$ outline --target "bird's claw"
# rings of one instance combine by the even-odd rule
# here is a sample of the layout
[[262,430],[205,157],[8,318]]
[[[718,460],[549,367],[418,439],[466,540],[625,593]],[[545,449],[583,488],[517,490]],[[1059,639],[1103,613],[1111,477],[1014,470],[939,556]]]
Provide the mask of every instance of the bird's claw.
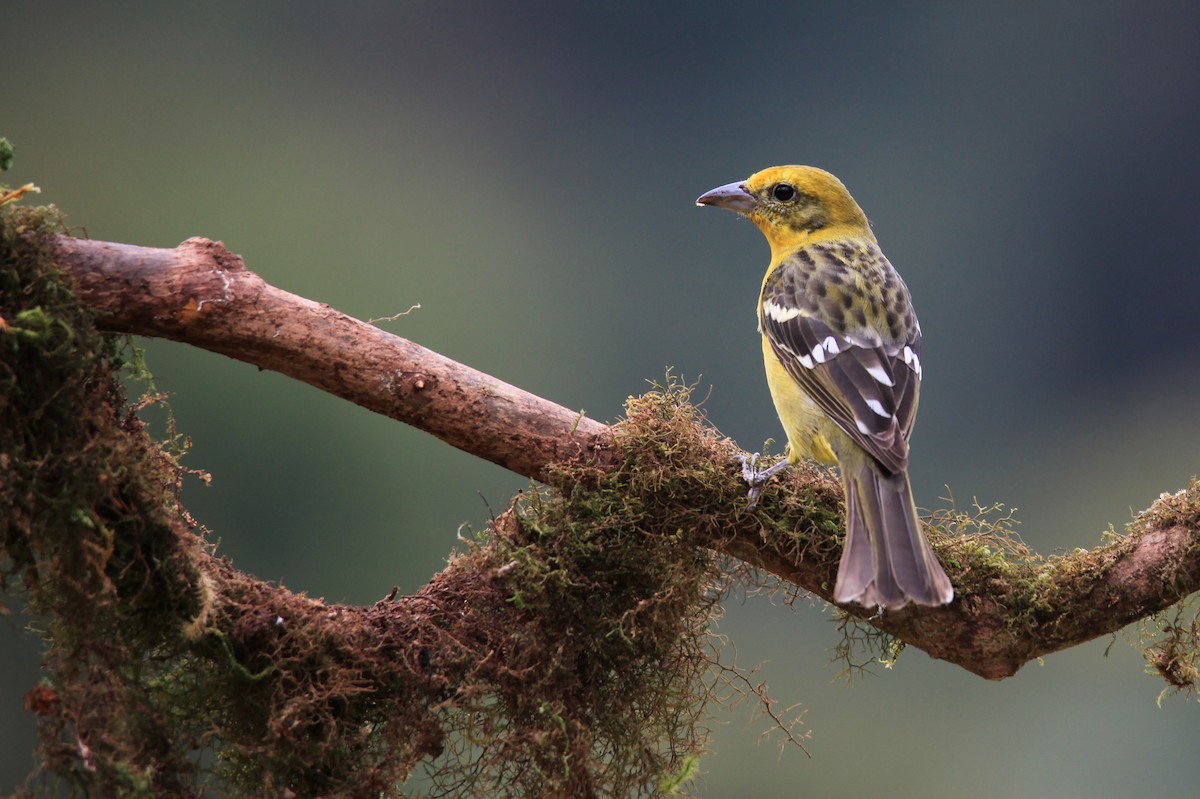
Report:
[[757,476],[761,473],[757,468],[757,464],[760,454],[756,452],[751,455],[740,454],[738,457],[742,465],[742,475],[745,481],[753,487],[757,484],[762,485]]
[[742,464],[742,476],[749,485],[747,512],[752,512],[756,507],[764,485],[771,477],[788,467],[787,457],[771,466],[761,470],[757,465],[761,454],[756,452],[749,456],[743,455],[738,456]]

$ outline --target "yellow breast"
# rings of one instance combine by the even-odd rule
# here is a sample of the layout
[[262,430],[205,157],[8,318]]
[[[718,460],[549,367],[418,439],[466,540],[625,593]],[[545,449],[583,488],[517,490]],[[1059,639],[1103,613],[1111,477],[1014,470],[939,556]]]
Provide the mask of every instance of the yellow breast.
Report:
[[805,456],[830,464],[836,463],[836,456],[827,436],[841,432],[786,371],[775,356],[767,338],[763,335],[762,344],[767,380],[773,401],[789,442],[789,461],[796,462]]

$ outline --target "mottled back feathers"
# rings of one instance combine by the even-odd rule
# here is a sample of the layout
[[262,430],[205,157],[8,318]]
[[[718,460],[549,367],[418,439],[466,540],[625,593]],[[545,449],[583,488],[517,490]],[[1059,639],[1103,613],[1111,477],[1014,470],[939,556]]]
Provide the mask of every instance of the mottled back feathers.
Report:
[[786,255],[764,280],[759,311],[760,328],[788,373],[796,380],[831,419],[876,460],[885,472],[896,473],[907,466],[908,438],[914,422],[919,392],[921,334],[904,284],[873,241],[830,241],[805,245]]

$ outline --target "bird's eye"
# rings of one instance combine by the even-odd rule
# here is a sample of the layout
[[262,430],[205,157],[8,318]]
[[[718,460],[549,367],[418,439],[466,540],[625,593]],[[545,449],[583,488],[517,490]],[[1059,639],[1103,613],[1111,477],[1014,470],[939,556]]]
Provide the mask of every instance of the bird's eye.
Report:
[[771,190],[772,197],[776,200],[782,202],[788,202],[795,198],[797,193],[795,188],[791,185],[787,183],[778,183]]

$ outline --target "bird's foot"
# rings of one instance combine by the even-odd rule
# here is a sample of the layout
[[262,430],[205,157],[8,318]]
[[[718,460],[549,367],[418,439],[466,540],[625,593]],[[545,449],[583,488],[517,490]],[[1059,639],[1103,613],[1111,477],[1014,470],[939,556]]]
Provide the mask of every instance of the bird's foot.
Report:
[[739,454],[739,459],[742,464],[742,474],[749,486],[747,511],[752,512],[756,507],[763,487],[769,479],[788,467],[789,462],[786,457],[769,467],[761,469],[757,466],[760,454],[756,452],[749,456]]

